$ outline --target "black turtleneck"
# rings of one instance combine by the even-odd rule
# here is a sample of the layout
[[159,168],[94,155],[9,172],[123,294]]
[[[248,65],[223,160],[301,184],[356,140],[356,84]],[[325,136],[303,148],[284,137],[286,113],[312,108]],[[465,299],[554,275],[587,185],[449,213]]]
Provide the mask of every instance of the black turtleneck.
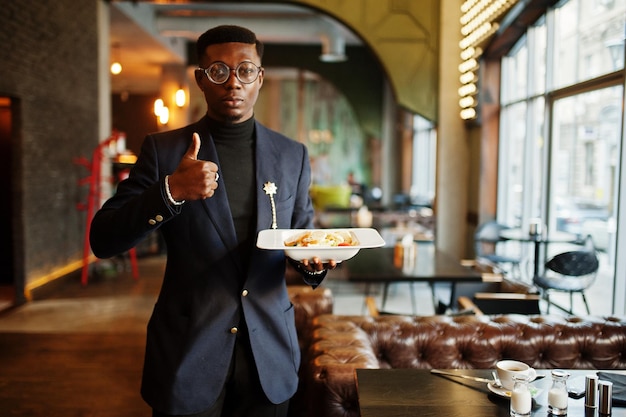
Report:
[[248,266],[250,250],[254,244],[256,224],[255,161],[254,149],[255,137],[255,119],[251,118],[241,123],[233,124],[225,124],[206,117],[217,151],[219,160],[220,186],[224,186],[226,190],[239,245],[246,268]]

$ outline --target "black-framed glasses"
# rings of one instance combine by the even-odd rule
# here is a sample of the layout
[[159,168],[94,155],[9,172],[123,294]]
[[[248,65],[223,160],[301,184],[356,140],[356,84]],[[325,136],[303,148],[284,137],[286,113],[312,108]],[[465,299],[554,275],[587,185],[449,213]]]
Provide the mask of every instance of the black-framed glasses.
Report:
[[236,68],[231,68],[225,63],[219,61],[213,63],[207,68],[197,68],[205,73],[208,79],[215,84],[224,84],[229,78],[232,70],[234,72],[236,77],[241,83],[248,84],[252,83],[257,80],[259,73],[264,69],[249,61],[245,61],[238,64]]

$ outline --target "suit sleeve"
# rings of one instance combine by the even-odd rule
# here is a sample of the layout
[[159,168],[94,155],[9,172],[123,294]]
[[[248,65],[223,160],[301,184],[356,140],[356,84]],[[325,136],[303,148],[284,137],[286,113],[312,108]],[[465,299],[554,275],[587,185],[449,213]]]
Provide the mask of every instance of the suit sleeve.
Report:
[[89,236],[92,250],[97,257],[106,258],[122,253],[132,248],[157,229],[168,220],[180,212],[181,208],[172,206],[168,202],[164,186],[164,176],[159,174],[158,161],[154,137],[148,136],[144,142],[136,164],[131,170],[129,177],[119,184],[115,193],[95,215],[91,223]]

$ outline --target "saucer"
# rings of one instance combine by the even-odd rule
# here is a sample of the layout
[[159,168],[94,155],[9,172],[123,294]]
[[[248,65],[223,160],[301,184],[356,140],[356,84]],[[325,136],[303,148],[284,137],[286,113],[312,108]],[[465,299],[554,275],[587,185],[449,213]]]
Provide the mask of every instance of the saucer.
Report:
[[487,383],[487,386],[490,391],[495,394],[501,397],[506,398],[510,398],[511,396],[511,391],[504,388],[497,387],[492,384],[494,383]]
[[[491,382],[487,384],[488,389],[493,393],[501,397],[510,399],[511,395],[511,390],[507,390],[506,388],[496,387]],[[533,398],[537,396],[542,391],[533,385],[529,385],[529,390]]]

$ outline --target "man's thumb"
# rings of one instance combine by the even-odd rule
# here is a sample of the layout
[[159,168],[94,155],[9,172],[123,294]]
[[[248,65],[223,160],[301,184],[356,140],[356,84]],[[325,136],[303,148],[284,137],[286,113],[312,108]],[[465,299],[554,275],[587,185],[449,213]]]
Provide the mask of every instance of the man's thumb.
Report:
[[196,160],[201,145],[201,141],[198,133],[193,133],[192,140],[192,141],[189,147],[184,156],[186,158],[192,159]]

